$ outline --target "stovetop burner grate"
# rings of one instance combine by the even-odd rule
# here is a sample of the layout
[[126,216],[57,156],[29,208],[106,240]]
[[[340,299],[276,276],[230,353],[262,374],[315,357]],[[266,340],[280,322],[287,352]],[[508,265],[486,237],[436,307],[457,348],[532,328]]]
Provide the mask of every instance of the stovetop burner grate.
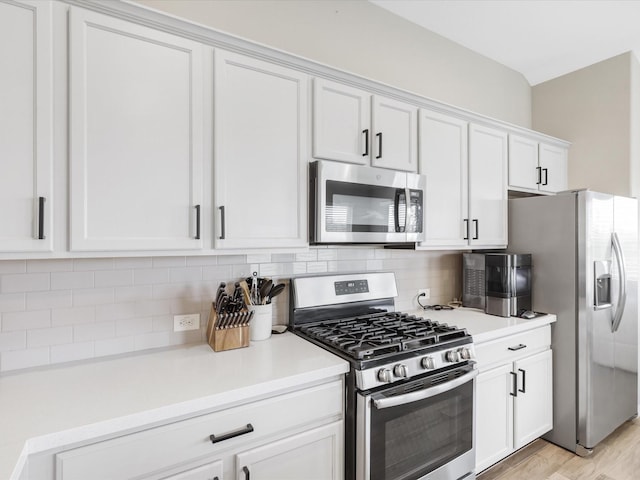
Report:
[[363,317],[359,317],[305,326],[299,328],[302,333],[323,343],[332,346],[356,359],[368,359],[392,353],[409,351],[431,345],[443,344],[449,341],[468,336],[466,330],[453,327],[430,320],[400,312],[387,312]]

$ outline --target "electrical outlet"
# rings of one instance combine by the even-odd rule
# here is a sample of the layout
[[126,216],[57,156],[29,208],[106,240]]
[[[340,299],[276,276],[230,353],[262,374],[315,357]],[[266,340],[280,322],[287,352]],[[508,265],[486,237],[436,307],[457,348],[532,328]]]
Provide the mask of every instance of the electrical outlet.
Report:
[[420,296],[421,294],[425,294],[419,298],[427,300],[430,299],[430,290],[429,288],[425,288],[423,289],[419,289],[417,295]]
[[174,332],[183,331],[193,330],[197,330],[200,326],[200,315],[198,312],[197,314],[175,315],[174,318]]

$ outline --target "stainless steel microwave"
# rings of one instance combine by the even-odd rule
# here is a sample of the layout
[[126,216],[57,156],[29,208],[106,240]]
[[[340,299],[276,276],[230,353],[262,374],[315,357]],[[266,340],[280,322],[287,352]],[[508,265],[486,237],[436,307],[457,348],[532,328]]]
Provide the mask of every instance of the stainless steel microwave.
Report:
[[352,243],[397,243],[418,242],[424,239],[424,195],[426,180],[425,175],[328,161],[317,161],[310,164],[310,238],[312,243],[321,244]]

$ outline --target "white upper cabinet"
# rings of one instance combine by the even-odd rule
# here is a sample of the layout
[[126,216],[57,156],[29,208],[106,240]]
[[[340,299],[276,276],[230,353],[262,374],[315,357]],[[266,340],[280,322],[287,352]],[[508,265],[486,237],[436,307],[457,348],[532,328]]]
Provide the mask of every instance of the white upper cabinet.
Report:
[[418,108],[413,105],[379,96],[373,96],[372,103],[372,153],[371,162],[372,166],[412,172],[417,172],[417,116]]
[[53,203],[52,192],[52,100],[51,5],[47,2],[22,2],[0,3],[0,63],[4,72],[0,76],[0,190],[0,252],[22,252],[51,251],[53,247],[52,222]]
[[470,123],[469,134],[469,206],[468,235],[471,247],[503,247],[507,245],[507,211],[508,205],[507,182],[507,132],[500,130]]
[[520,190],[527,190],[548,193],[555,193],[567,189],[567,149],[560,147],[540,142],[530,138],[511,134],[509,138],[509,188]]
[[203,58],[202,45],[180,37],[90,11],[71,7],[69,20],[70,182],[70,246],[73,251],[201,249],[202,244],[199,220],[202,198]]
[[370,133],[371,129],[370,100],[371,95],[361,90],[321,79],[317,78],[313,82],[313,157],[334,160],[363,165],[370,163]]
[[468,245],[466,226],[468,215],[468,122],[457,118],[421,108],[419,119],[419,172],[426,176],[425,208],[426,212],[424,216],[425,239],[420,246],[438,246],[463,247]]
[[568,154],[567,149],[551,145],[540,143],[539,148],[539,165],[541,173],[541,182],[539,189],[546,192],[555,193],[568,189]]
[[307,152],[308,76],[300,72],[245,56],[216,50],[214,65],[215,87],[214,126],[214,187],[216,223],[215,248],[304,247],[308,245],[307,234]]
[[368,93],[369,92],[338,83],[316,78],[314,82],[313,107],[313,157],[412,172],[417,172],[417,107],[411,104]]

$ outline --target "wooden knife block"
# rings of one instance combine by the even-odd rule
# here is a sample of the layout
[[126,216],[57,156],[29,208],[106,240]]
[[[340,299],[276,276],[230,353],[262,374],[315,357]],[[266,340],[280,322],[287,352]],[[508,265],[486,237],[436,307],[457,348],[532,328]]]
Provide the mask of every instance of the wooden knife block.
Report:
[[207,331],[207,339],[208,343],[213,350],[217,352],[221,351],[247,347],[249,346],[250,334],[249,325],[229,327],[225,328],[219,328],[220,322],[224,319],[225,314],[218,316],[212,304]]

